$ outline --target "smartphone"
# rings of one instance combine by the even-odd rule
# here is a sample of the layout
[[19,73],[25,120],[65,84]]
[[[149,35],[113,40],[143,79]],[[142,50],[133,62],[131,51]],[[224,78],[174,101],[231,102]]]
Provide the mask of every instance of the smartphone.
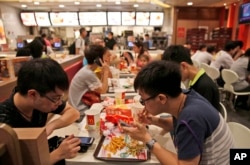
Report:
[[100,59],[102,61],[103,60],[99,57],[95,59],[94,62],[96,64],[99,66],[102,66],[101,62],[100,63]]
[[95,139],[94,137],[78,137],[81,141],[81,146],[91,146],[93,143]]
[[127,123],[122,120],[119,120],[119,124],[122,126],[129,127],[131,127],[131,125]]

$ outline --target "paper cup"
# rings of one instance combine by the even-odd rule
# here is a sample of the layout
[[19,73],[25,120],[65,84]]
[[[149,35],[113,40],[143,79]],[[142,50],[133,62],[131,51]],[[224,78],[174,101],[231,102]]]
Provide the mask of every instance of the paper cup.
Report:
[[120,104],[125,104],[125,94],[126,90],[124,89],[118,89],[120,88],[114,90],[115,94],[115,104],[119,105]]
[[86,125],[88,130],[99,130],[100,128],[100,110],[98,109],[91,109],[86,111],[85,110],[86,120]]
[[139,114],[143,111],[144,107],[144,106],[139,103],[133,103],[131,106],[131,108],[133,116],[134,121],[138,121],[138,114]]

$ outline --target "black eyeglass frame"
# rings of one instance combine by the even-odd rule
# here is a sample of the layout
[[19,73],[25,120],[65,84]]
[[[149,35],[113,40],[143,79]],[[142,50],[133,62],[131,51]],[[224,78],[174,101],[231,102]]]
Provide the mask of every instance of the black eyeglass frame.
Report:
[[153,99],[159,94],[151,96],[146,99],[144,99],[140,98],[139,102],[143,105],[145,105],[145,102],[149,100]]

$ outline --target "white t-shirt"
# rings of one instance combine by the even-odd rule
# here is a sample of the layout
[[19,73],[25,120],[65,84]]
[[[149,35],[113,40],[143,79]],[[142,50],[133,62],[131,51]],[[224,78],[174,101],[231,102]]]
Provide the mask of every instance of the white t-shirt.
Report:
[[202,63],[210,64],[210,63],[212,60],[212,55],[205,51],[206,52],[198,50],[197,50],[195,54],[191,57],[192,60],[196,60],[197,61],[201,64]]
[[214,68],[220,69],[222,67],[225,69],[229,69],[233,63],[234,62],[232,56],[230,54],[223,50],[222,50],[221,51],[220,50],[216,56],[216,57],[215,61],[212,61],[211,66],[216,67]]
[[79,54],[82,55],[84,55],[85,45],[85,40],[81,37],[80,37],[76,40],[75,44],[75,48],[80,48]]

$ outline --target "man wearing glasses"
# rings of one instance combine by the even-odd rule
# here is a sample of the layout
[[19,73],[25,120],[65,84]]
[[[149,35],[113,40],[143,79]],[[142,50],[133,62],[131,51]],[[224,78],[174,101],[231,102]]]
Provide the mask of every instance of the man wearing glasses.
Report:
[[[145,107],[143,111],[139,116],[139,123],[133,123],[131,127],[123,127],[124,132],[128,134],[135,139],[144,142],[148,148],[157,158],[161,164],[168,165],[186,165],[190,164],[194,165],[203,164],[212,164],[229,165],[229,150],[234,146],[233,138],[229,130],[225,121],[218,111],[204,98],[193,90],[192,89],[184,91],[180,88],[181,78],[180,68],[178,64],[174,62],[158,61],[154,61],[149,64],[139,72],[134,82],[134,87],[139,93],[141,97],[140,101]],[[167,132],[171,131],[172,138],[178,154],[176,154],[163,147],[154,139],[150,135],[145,126],[145,124],[153,124],[162,128]],[[161,118],[154,116],[163,113],[170,113],[172,116],[168,118]]]
[[[0,104],[0,122],[5,123],[11,126],[16,128],[20,127],[24,128],[33,127],[46,127],[47,136],[49,135],[55,130],[69,125],[75,121],[80,117],[79,112],[67,103],[62,100],[64,93],[68,90],[69,86],[68,78],[66,74],[60,65],[55,61],[51,59],[35,59],[25,63],[21,68],[18,73],[17,86],[10,97],[10,98],[1,103]],[[80,144],[80,140],[72,135],[63,140],[63,141],[58,148],[51,152],[50,157],[51,165],[63,159],[75,157],[77,153],[80,149],[79,144]],[[47,117],[49,112],[62,115],[58,119],[54,120],[46,125]]]

